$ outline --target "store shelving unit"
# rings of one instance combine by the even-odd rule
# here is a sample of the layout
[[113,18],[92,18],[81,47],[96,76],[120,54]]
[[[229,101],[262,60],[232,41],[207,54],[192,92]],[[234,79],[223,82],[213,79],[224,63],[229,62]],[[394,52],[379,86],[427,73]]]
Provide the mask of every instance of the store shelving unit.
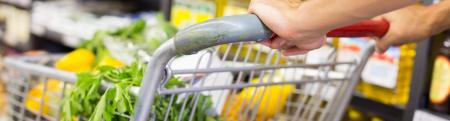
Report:
[[[412,78],[410,88],[409,97],[409,101],[405,107],[399,107],[385,104],[367,99],[357,95],[353,96],[351,103],[353,106],[363,111],[369,111],[385,119],[395,121],[412,121],[414,117],[416,110],[425,110],[425,112],[445,119],[450,120],[450,116],[431,111],[426,109],[427,105],[428,96],[430,83],[431,71],[432,64],[429,62],[433,62],[431,49],[433,36],[417,44],[416,49],[416,55],[414,59],[414,65]],[[433,0],[422,0],[423,3],[428,5],[433,3]],[[450,34],[446,35],[450,36]]]
[[428,92],[430,72],[425,70],[430,70],[430,65],[428,65],[430,61],[429,57],[430,47],[431,41],[425,40],[417,44],[416,49],[416,55],[414,59],[414,66],[412,78],[410,87],[411,89],[409,95],[409,101],[405,107],[401,107],[390,105],[388,105],[365,98],[358,95],[354,95],[351,102],[351,105],[365,112],[370,112],[375,114],[387,120],[392,121],[409,121],[413,120],[414,113],[417,109],[421,109],[425,107],[425,101],[429,98],[422,96]]
[[[10,5],[20,9],[28,10],[32,7],[30,6],[32,5],[22,4],[17,1],[22,1],[20,0],[15,1],[13,0],[0,0],[0,4]],[[33,0],[27,0],[31,3]]]
[[165,18],[168,22],[171,18],[171,14],[170,16],[171,12],[171,8],[173,1],[174,0],[163,0],[161,3],[161,9],[163,12]]
[[[38,42],[31,42],[27,43],[26,48],[14,47],[20,50],[26,50],[30,49],[30,46],[36,46],[32,43],[42,43],[39,41],[54,41],[51,43],[59,43],[59,46],[63,46],[72,48],[76,48],[81,41],[83,39],[77,36],[69,35],[51,29],[46,26],[36,25],[31,21],[30,28],[30,40]],[[125,7],[134,6],[138,10],[149,10],[162,9],[167,18],[170,17],[170,0],[138,0],[134,1],[118,0],[111,0],[107,1],[103,0],[72,0],[77,1],[82,3],[91,2],[119,2],[126,3],[121,6],[113,5],[121,8],[113,9],[113,11],[121,10],[124,5]],[[46,2],[49,0],[27,0],[30,1],[28,5],[24,5],[20,4],[20,1],[26,1],[24,0],[0,0],[0,4],[13,6],[17,8],[22,9],[29,12],[29,13],[33,14],[33,3],[38,2]],[[169,10],[169,13],[164,12]],[[151,6],[153,8],[147,8]],[[112,5],[107,5],[110,6]]]
[[368,99],[358,94],[354,94],[350,103],[351,103],[352,106],[358,110],[361,111],[366,114],[370,113],[374,113],[378,116],[382,117],[387,120],[392,121],[398,121],[400,116],[404,113],[404,109],[401,107],[396,106],[388,105],[375,101]]

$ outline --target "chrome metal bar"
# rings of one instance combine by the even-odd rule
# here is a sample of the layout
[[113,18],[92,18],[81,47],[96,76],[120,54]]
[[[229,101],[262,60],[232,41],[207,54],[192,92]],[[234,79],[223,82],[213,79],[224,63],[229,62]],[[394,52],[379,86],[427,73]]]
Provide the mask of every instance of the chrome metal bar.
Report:
[[[256,114],[255,112],[254,114],[254,109],[257,109],[258,105],[254,105],[254,107],[250,106],[247,106],[245,110],[244,115],[246,115],[251,111],[253,111],[253,112],[251,112],[250,116],[250,120],[255,120],[252,118],[254,118]],[[270,65],[270,63],[274,53],[272,50],[271,52],[269,52],[268,56],[266,56],[264,64],[266,66]],[[263,82],[264,78],[264,74],[266,74],[266,71],[264,70],[259,73],[258,77],[262,77],[263,78],[258,78],[258,82],[256,83],[260,83],[259,84]],[[254,102],[255,98],[255,93],[257,93],[258,89],[254,89],[256,90],[253,90],[252,94],[253,94],[249,102],[251,103]],[[261,99],[256,99],[256,101],[260,100]],[[273,75],[273,70],[272,73]],[[250,81],[249,83],[251,83]],[[262,95],[264,95],[263,93]]]
[[151,111],[151,107],[153,103],[154,100],[153,100],[156,95],[157,88],[160,86],[160,82],[164,75],[164,70],[168,61],[173,57],[176,55],[173,40],[168,40],[156,50],[151,60],[148,64],[143,78],[142,81],[141,89],[139,91],[139,99],[135,105],[135,113],[132,119],[130,120],[135,121],[148,121],[149,116]]
[[346,89],[341,97],[342,99],[337,105],[335,112],[332,117],[334,118],[333,121],[339,121],[341,118],[345,110],[345,109],[349,102],[351,98],[353,90],[358,82],[359,82],[360,76],[368,60],[375,50],[375,43],[373,42],[371,42],[367,49],[364,52],[363,50],[362,58],[359,64],[356,68],[352,73],[352,75],[349,80],[349,84],[347,89]]
[[[210,54],[208,63],[207,64],[206,68],[210,68],[212,66],[212,62],[214,58],[215,54],[216,55],[218,54],[210,51],[206,51],[208,52],[204,54]],[[203,86],[204,86],[204,85],[206,78],[202,78],[201,80],[201,84],[199,85]],[[202,108],[205,108],[207,101],[203,101]],[[218,76],[217,74],[214,80],[215,80],[219,77]],[[196,100],[199,98],[197,95]]]
[[[324,120],[328,117],[330,116],[330,112],[327,111],[329,111],[336,107],[336,102],[338,102],[339,98],[340,95],[342,91],[346,89],[344,86],[346,85],[345,83],[349,81],[344,81],[340,83],[337,83],[337,87],[338,87],[337,91],[333,97],[332,96],[332,101],[330,102],[326,102],[329,103],[324,109],[324,112],[327,112],[328,115],[323,115],[319,117],[319,121],[323,121]],[[345,78],[351,78],[349,77],[353,74],[349,72],[351,72],[353,68],[356,68],[353,66],[357,66],[355,65],[350,65],[348,69],[347,67]],[[356,64],[356,59],[355,62]]]
[[[250,120],[254,120],[256,117],[256,112],[258,112],[259,107],[260,109],[261,102],[265,96],[260,96],[258,100],[257,101],[256,106],[252,109],[253,111]],[[268,60],[268,63],[265,64],[270,65],[273,56],[276,56],[276,61],[275,59],[274,65],[278,65],[276,64],[279,63],[280,57],[280,55],[275,53],[275,51],[272,51],[269,56],[265,59]],[[265,79],[267,83],[268,82],[273,82],[274,74],[274,70],[270,70],[270,73],[268,79]],[[267,86],[264,86],[262,94],[263,95],[267,92]],[[263,83],[264,77],[263,75],[263,77],[260,81],[259,83]],[[270,92],[267,93],[269,93],[267,98],[270,99]],[[268,109],[266,108],[262,110],[264,112]],[[264,120],[265,117],[263,116],[261,120]],[[268,101],[267,102],[268,104]]]
[[[63,82],[62,94],[61,92],[60,97],[61,103],[64,97],[65,97],[67,86],[67,82]],[[61,119],[61,116],[62,106],[58,106],[58,111],[56,115],[56,119]]]
[[176,95],[171,95],[169,104],[168,105],[168,109],[167,107],[166,114],[164,120],[165,121],[167,121],[168,118],[171,110],[169,109],[171,109],[174,102],[174,96]]
[[23,73],[26,73],[36,75],[51,77],[55,79],[66,81],[70,83],[75,83],[76,79],[76,74],[48,67],[41,65],[29,63],[22,61],[18,59],[14,59],[13,57],[6,57],[4,60],[5,66],[9,68],[19,70]]
[[[26,109],[24,108],[26,107],[25,104],[26,103],[22,103],[21,106],[22,107],[20,111],[20,115],[19,120],[24,120],[22,119],[26,118],[25,113]],[[28,92],[30,88],[30,84],[28,83],[24,85],[26,86],[25,87],[24,92]],[[27,100],[26,99],[29,97],[25,94],[27,93],[21,93],[24,94],[20,97],[22,97],[22,102],[23,102]],[[29,73],[25,73],[26,77],[23,81],[25,81],[30,80],[30,76]]]
[[[329,83],[321,84],[319,84],[318,91],[315,96],[318,100],[319,101],[314,101],[312,105],[310,106],[313,106],[311,112],[310,110],[310,114],[306,117],[308,117],[307,120],[311,121],[320,107],[320,105],[322,102],[322,97],[323,99],[322,92],[326,95],[330,87],[328,86],[331,86],[330,81]],[[324,78],[328,78],[328,74],[330,70],[330,68],[328,67],[320,67],[318,73],[317,78],[323,78],[320,70],[325,71]],[[328,60],[330,60],[329,58]],[[323,89],[324,88],[326,89]]]
[[[239,112],[240,114],[243,110],[244,112],[243,117],[240,116],[242,115],[238,115],[237,118],[239,120],[246,120],[246,115],[247,113],[245,112],[247,108],[245,107],[247,106],[240,106],[239,108]],[[261,48],[258,48],[257,51],[256,57],[254,61],[253,60],[253,64],[255,64],[259,63],[259,61],[261,57],[262,51],[261,53]],[[255,75],[256,72],[254,70],[250,72],[250,76],[249,79],[253,79]],[[242,104],[246,104],[247,103],[246,100],[242,100]],[[247,93],[245,93],[244,97],[248,96],[247,95]]]
[[[189,93],[187,93],[185,98],[184,98],[182,107],[180,113],[180,114],[184,114],[185,108],[190,95],[193,95]],[[194,84],[195,79],[196,81],[196,73],[192,73],[192,77],[193,77],[190,81],[190,82],[189,86],[193,86]],[[202,58],[205,54],[203,54],[197,61],[196,65],[194,69],[199,69],[200,63],[200,62]],[[182,121],[180,120],[183,119],[183,115],[182,115],[178,117],[178,121]],[[193,94],[195,98],[196,94],[196,93]]]
[[205,91],[219,90],[226,89],[238,89],[248,87],[257,87],[264,86],[279,85],[294,84],[298,84],[317,83],[325,83],[335,81],[345,81],[349,79],[345,78],[342,78],[344,79],[336,79],[320,80],[322,79],[314,80],[306,80],[287,82],[277,82],[259,83],[255,83],[239,84],[223,85],[210,87],[206,87],[188,88],[183,88],[167,90],[160,90],[160,93],[158,94],[165,94],[163,95],[172,94],[176,94],[187,93]]
[[45,78],[46,77],[42,77],[38,80],[42,80],[40,82],[44,84],[41,96],[43,98],[40,98],[38,110],[36,118],[37,118],[37,121],[41,121],[42,116],[43,112],[44,103],[46,103],[44,99],[45,99],[47,91],[47,80],[43,78]]
[[[233,104],[234,106],[237,102],[238,101],[233,101],[228,104],[231,106],[228,106],[225,112],[224,118],[226,118],[223,120],[227,120],[228,115]],[[248,62],[249,56],[253,46],[249,45],[248,49],[247,47],[247,52],[246,52],[244,60],[243,61],[245,65]],[[238,76],[235,83],[237,84],[242,83],[243,74],[245,74],[241,71],[239,71]],[[237,89],[233,89],[233,90],[230,94],[229,100],[230,99],[234,99],[237,93]]]
[[267,66],[260,66],[262,65],[256,66],[240,67],[236,67],[216,68],[210,68],[194,70],[193,69],[179,70],[172,70],[172,73],[175,74],[182,74],[201,73],[208,73],[227,72],[231,72],[248,71],[267,70],[281,69],[284,68],[316,68],[324,66],[328,66],[345,65],[350,65],[357,64],[354,62],[335,62],[337,63],[333,63],[313,64],[307,64],[291,65],[287,65]]
[[[194,108],[197,107],[198,103],[199,94],[200,95],[202,94],[199,92],[196,93],[194,93],[194,98],[195,98],[193,107],[194,107],[192,110],[190,116],[189,117],[189,121],[193,121],[192,120],[195,114],[197,108]],[[206,102],[205,100],[204,102]]]

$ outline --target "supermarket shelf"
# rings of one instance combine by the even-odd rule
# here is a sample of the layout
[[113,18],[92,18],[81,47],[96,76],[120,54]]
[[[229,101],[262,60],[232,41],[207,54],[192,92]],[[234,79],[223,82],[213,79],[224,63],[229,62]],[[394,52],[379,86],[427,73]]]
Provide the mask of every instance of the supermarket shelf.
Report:
[[[13,6],[17,8],[26,10],[30,10],[31,8],[29,4],[27,6],[26,2],[21,2],[23,3],[17,2],[15,2],[11,0],[0,0],[0,4],[8,5]],[[31,3],[31,0],[28,1]],[[21,0],[17,0],[19,1]]]
[[163,0],[161,3],[161,9],[164,15],[165,19],[165,20],[170,21],[171,17],[171,7],[173,3],[173,0]]
[[426,92],[428,92],[428,89],[426,89],[428,86],[428,79],[430,74],[429,70],[429,66],[428,64],[430,60],[429,58],[429,54],[431,41],[428,41],[431,39],[427,39],[417,44],[416,49],[416,55],[414,61],[413,73],[410,87],[409,98],[408,104],[406,105],[405,112],[403,115],[403,121],[411,121],[414,115],[414,111],[421,107],[423,103],[423,99],[425,99],[425,98],[421,96]]
[[36,36],[46,38],[62,44],[69,47],[75,48],[81,43],[82,39],[79,39],[81,38],[65,35],[63,34],[58,32],[52,31],[42,26],[40,26],[32,25],[31,34],[35,35]]
[[366,113],[374,113],[374,114],[383,118],[389,121],[399,121],[403,118],[401,117],[404,111],[404,109],[400,107],[391,105],[387,105],[370,99],[368,99],[358,94],[354,94],[353,98],[351,100],[350,105],[359,110]]

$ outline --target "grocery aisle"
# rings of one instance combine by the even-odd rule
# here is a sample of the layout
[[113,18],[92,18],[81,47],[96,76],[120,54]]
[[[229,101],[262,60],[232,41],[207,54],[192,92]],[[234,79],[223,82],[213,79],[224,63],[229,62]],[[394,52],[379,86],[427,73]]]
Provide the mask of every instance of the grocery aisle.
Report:
[[[449,80],[450,36],[449,31],[427,38],[431,41],[393,46],[383,53],[374,53],[373,33],[355,37],[341,37],[349,32],[337,37],[328,37],[325,45],[306,54],[284,56],[280,50],[267,47],[253,39],[270,38],[272,34],[255,15],[236,16],[248,13],[249,0],[137,0],[133,1],[117,0],[68,0],[64,1],[44,0],[0,0],[0,121],[51,121],[55,120],[70,121],[74,120],[113,121],[124,121],[134,119],[146,119],[178,121],[287,121],[309,120],[314,121],[330,120],[353,121],[442,121],[450,120]],[[364,21],[377,25],[386,27],[384,21]],[[423,0],[421,4],[432,4],[430,0]],[[237,18],[220,19],[225,16]],[[363,32],[357,28],[353,32]],[[227,39],[235,39],[230,44]],[[222,21],[207,21],[217,19]]]

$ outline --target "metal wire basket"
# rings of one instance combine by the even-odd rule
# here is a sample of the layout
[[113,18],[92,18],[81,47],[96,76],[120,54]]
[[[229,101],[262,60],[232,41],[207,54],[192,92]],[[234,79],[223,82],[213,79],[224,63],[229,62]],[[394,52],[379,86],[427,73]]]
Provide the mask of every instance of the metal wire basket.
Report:
[[[199,114],[211,115],[225,121],[295,121],[302,120],[335,121],[340,119],[348,103],[354,88],[367,61],[374,50],[373,42],[363,50],[361,56],[350,61],[342,62],[336,61],[336,50],[332,46],[328,46],[330,51],[324,57],[323,61],[318,63],[307,63],[308,55],[304,56],[284,57],[276,50],[268,49],[253,42],[228,41],[222,42],[211,41],[207,42],[194,40],[188,43],[175,40],[169,40],[158,49],[147,66],[141,87],[133,91],[139,99],[135,105],[135,112],[133,116],[121,115],[132,120],[143,121],[150,120],[199,120],[194,117]],[[60,119],[61,100],[65,95],[66,91],[76,80],[76,74],[54,69],[50,66],[52,61],[57,57],[49,57],[8,57],[3,60],[7,68],[6,76],[9,107],[8,112],[14,121],[32,120],[43,121]],[[163,87],[172,76],[182,78],[185,86],[168,89]],[[159,112],[151,108],[161,96],[168,100],[167,109]],[[199,106],[211,105],[209,109],[191,108]],[[188,54],[192,52],[198,53],[191,55],[175,56],[181,53]],[[172,108],[176,108],[178,116],[174,116]],[[40,95],[41,98],[35,99],[36,95]],[[81,117],[77,120],[86,120]]]
[[[166,80],[159,82],[154,95],[167,95],[172,103],[179,102],[182,106],[180,110],[190,112],[188,119],[192,120],[196,109],[182,109],[190,105],[201,105],[198,100],[201,95],[211,96],[213,106],[210,112],[203,112],[213,115],[218,115],[224,120],[328,120],[339,119],[350,98],[353,89],[358,80],[363,67],[373,48],[366,49],[361,59],[345,62],[335,62],[335,48],[330,54],[328,59],[324,63],[310,64],[304,64],[309,56],[286,57],[282,56],[275,50],[264,51],[264,47],[258,46],[254,44],[241,42],[233,44],[222,45],[190,56],[183,56],[171,60],[165,70],[164,77],[182,77],[186,82],[186,86],[173,89],[163,89]],[[9,107],[8,111],[13,120],[55,120],[59,119],[60,104],[65,91],[69,85],[73,84],[76,80],[75,74],[54,69],[48,66],[55,57],[9,57],[4,60],[7,67],[7,87]],[[39,87],[41,98],[36,99],[29,93]],[[195,101],[187,101],[188,98],[174,100],[174,95],[186,97],[191,94]],[[349,67],[343,71],[336,71],[338,67],[345,65]],[[167,120],[170,113],[169,109],[168,111],[163,112]],[[61,82],[52,82],[51,78],[63,81]],[[191,64],[180,63],[189,60]],[[57,89],[53,89],[55,84],[59,85]],[[184,64],[192,66],[180,67]],[[37,107],[30,109],[33,104]],[[185,119],[179,116],[179,120]],[[41,87],[35,86],[41,84]]]

